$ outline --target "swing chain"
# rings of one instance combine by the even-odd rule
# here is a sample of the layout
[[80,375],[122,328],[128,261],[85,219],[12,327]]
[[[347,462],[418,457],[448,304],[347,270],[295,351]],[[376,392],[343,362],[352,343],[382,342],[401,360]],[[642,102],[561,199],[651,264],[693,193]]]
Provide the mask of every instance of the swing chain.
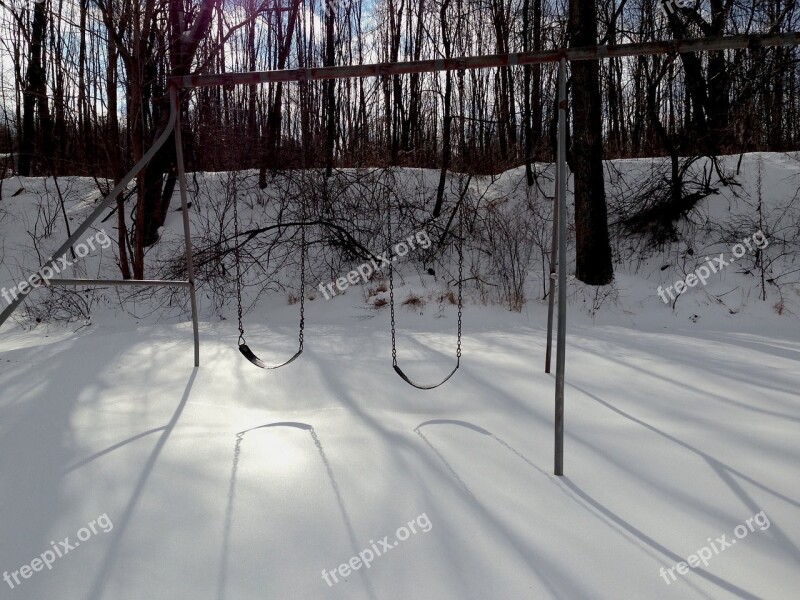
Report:
[[242,288],[240,258],[241,258],[238,240],[239,236],[238,213],[238,196],[234,174],[233,189],[233,202],[234,224],[234,254],[236,270],[237,306],[238,323],[239,333],[239,338],[238,342],[239,346],[246,344],[244,336],[242,300]]
[[305,286],[306,248],[306,231],[305,227],[306,215],[306,201],[304,196],[302,200],[301,217],[301,263],[300,267],[301,271],[300,278],[300,317],[299,336],[299,352],[302,352],[304,341],[304,308]]
[[[456,357],[457,355],[457,365],[460,365],[460,360],[462,353],[462,333],[463,299],[463,224],[464,210],[463,206],[459,210],[459,223],[458,242],[456,247],[458,255],[458,299],[457,344]],[[391,326],[391,347],[393,366],[397,367],[396,328],[393,277],[393,263],[389,262],[389,269],[390,316]],[[387,221],[388,239],[389,246],[391,249],[392,234],[391,211],[389,208]]]
[[[391,329],[391,345],[393,366],[397,367],[396,330],[395,315],[394,296],[393,273],[393,266],[391,260],[389,263],[389,279],[390,301]],[[392,237],[391,216],[391,201],[388,202],[387,215],[388,246],[391,250]]]
[[457,364],[460,364],[462,339],[462,323],[463,301],[462,290],[463,292],[463,239],[463,227],[464,209],[462,204],[459,216],[459,239],[457,249],[459,259],[458,270],[458,321],[457,344],[457,349],[456,353],[457,359]]
[[[298,336],[299,344],[298,354],[303,351],[305,318],[304,312],[305,308],[306,272],[307,247],[306,245],[306,224],[308,208],[307,205],[307,196],[303,193],[301,197],[301,232],[300,297],[300,317],[299,332]],[[303,137],[302,145],[303,167],[304,176],[308,170],[308,152],[307,139]],[[308,87],[308,78],[304,76],[300,81],[300,85],[301,91],[305,93]]]
[[[460,365],[462,338],[463,287],[463,265],[464,259],[463,254],[464,232],[463,222],[465,217],[465,210],[463,202],[459,209],[459,227],[458,232],[459,238],[457,246],[457,250],[459,259],[458,264],[458,322],[457,345],[457,365]],[[459,104],[459,110],[463,119],[464,114],[464,107],[465,91],[464,87],[465,73],[465,63],[460,60],[458,72]],[[462,154],[464,151],[463,126],[461,139],[462,145]]]

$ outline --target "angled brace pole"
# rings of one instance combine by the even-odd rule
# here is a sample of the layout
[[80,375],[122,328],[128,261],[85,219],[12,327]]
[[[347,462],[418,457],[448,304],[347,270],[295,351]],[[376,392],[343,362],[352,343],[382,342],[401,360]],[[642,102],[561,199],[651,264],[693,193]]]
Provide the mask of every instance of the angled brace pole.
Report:
[[[168,140],[175,126],[177,115],[173,110],[165,130],[143,157],[139,160],[130,172],[126,174],[107,196],[100,202],[89,216],[44,264],[40,267],[39,272],[43,269],[54,266],[57,261],[75,244],[101,215],[107,209],[116,201],[117,196],[123,192],[128,185],[149,162]],[[0,327],[11,316],[23,301],[28,292],[18,294],[14,300],[0,313]]]

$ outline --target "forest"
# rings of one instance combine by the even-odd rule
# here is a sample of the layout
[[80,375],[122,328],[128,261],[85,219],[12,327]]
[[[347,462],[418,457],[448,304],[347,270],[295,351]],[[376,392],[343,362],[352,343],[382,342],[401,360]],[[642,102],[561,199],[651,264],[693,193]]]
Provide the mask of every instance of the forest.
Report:
[[[609,44],[776,33],[797,30],[800,17],[795,0],[709,0],[662,5],[660,0],[550,2],[546,0],[384,0],[279,1],[179,0],[45,0],[41,2],[0,1],[0,148],[7,166],[23,176],[83,175],[118,182],[165,128],[169,116],[168,77],[191,74],[212,74],[462,57]],[[184,90],[180,98],[188,171],[258,169],[260,187],[266,187],[268,174],[287,169],[369,167],[416,167],[441,169],[436,205],[442,205],[446,172],[492,175],[525,163],[529,187],[534,184],[534,161],[553,161],[556,133],[555,64],[364,78]],[[590,284],[607,284],[612,277],[601,159],[668,156],[672,164],[668,198],[661,212],[680,213],[687,194],[683,179],[694,157],[797,149],[800,142],[800,66],[796,46],[642,56],[572,64],[569,85],[572,102],[568,161],[576,175],[577,277]],[[156,243],[176,186],[175,149],[168,143],[137,178],[134,211],[118,210],[117,227],[130,249],[119,243],[123,277],[144,277],[144,250]],[[120,196],[119,208],[131,199]]]

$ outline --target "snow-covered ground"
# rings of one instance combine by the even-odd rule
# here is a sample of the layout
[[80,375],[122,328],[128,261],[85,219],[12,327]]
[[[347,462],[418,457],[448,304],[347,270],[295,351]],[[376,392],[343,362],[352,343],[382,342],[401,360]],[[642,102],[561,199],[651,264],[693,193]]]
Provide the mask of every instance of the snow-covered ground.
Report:
[[[656,273],[618,274],[618,301],[588,315],[573,289],[567,342],[565,477],[553,476],[553,377],[543,373],[547,306],[531,299],[519,313],[471,302],[464,309],[463,365],[446,385],[429,392],[407,386],[392,370],[387,309],[369,308],[359,292],[306,302],[305,352],[295,362],[277,371],[259,371],[238,354],[235,320],[202,319],[200,369],[193,369],[191,324],[182,319],[138,318],[99,304],[88,327],[41,325],[30,330],[9,322],[0,330],[0,577],[0,598],[39,600],[58,596],[77,600],[206,599],[482,599],[797,598],[800,575],[800,329],[797,317],[743,293],[733,315],[696,289],[674,311],[655,295],[656,286],[675,277]],[[430,304],[418,310],[399,309],[398,359],[407,373],[430,382],[452,369],[455,351],[455,306]],[[268,363],[287,358],[296,350],[297,306],[275,296],[248,315],[248,342]],[[21,197],[3,200],[11,213],[0,224],[4,242],[0,284],[12,286],[21,257],[11,242],[26,229],[12,227]],[[732,268],[708,285],[739,283]]]

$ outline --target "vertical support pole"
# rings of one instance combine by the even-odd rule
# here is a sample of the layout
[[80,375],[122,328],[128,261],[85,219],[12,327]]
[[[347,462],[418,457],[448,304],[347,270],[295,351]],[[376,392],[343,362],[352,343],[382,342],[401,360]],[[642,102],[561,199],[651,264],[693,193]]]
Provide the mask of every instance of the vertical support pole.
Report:
[[566,273],[567,269],[566,226],[566,192],[567,176],[566,153],[566,115],[567,107],[566,84],[566,58],[562,57],[560,61],[558,83],[559,90],[558,149],[558,181],[557,185],[558,197],[558,315],[556,369],[555,404],[555,456],[554,475],[563,476],[564,397],[565,346],[566,338]]
[[194,267],[193,262],[187,196],[187,186],[182,143],[179,96],[177,86],[170,85],[171,110],[175,116],[175,131],[176,159],[177,173],[179,182],[184,233],[185,249],[190,295],[194,342],[194,366],[199,368],[199,330]]
[[552,212],[553,216],[553,223],[551,241],[550,264],[548,287],[548,306],[547,329],[547,338],[545,364],[545,373],[550,373],[551,369],[552,344],[553,334],[553,324],[555,297],[557,264],[558,223],[559,221],[559,193],[558,189],[560,178],[560,174],[561,164],[556,155],[555,166],[555,189]]

